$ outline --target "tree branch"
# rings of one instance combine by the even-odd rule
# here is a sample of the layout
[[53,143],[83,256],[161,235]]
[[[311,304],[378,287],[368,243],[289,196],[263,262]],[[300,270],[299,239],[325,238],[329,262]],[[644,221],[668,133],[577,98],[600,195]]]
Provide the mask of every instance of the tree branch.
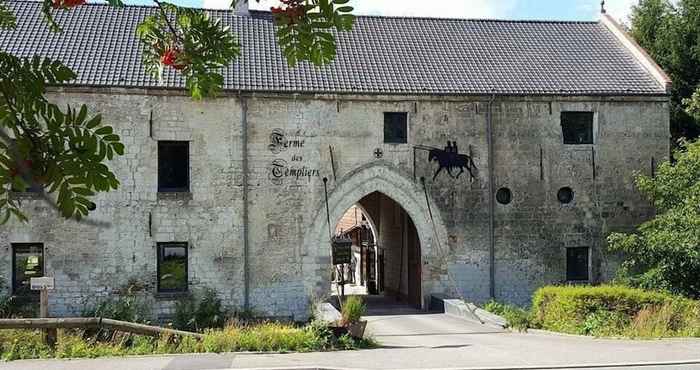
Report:
[[165,10],[163,7],[162,2],[158,0],[153,1],[157,4],[160,11],[169,29],[173,35],[177,40],[181,42],[183,41],[172,24],[171,23]]

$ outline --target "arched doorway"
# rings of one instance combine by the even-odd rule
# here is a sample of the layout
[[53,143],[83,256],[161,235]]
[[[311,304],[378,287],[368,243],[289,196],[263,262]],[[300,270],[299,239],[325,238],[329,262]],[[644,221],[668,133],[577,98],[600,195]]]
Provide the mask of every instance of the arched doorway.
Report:
[[[335,266],[333,272],[331,290],[331,295],[360,295],[387,298],[391,301],[418,308],[422,308],[421,295],[421,260],[420,243],[415,225],[403,207],[387,195],[380,192],[374,192],[365,196],[347,210],[335,225],[335,235],[351,241],[351,263]],[[390,302],[377,299],[368,299],[367,302]]]
[[[302,271],[309,297],[326,297],[331,290],[331,260],[329,226],[333,228],[350,207],[359,203],[368,213],[373,222],[377,221],[370,206],[378,202],[365,202],[370,198],[382,195],[387,202],[393,202],[399,214],[403,213],[403,221],[397,216],[396,222],[406,222],[403,230],[410,231],[402,243],[415,241],[418,247],[411,249],[413,265],[409,268],[406,264],[404,271],[417,271],[421,273],[411,275],[411,285],[415,287],[410,300],[418,303],[422,309],[427,309],[431,293],[445,293],[448,289],[444,283],[447,279],[447,269],[443,262],[446,251],[442,241],[447,241],[447,232],[439,210],[428,204],[435,204],[419,183],[411,178],[404,176],[381,162],[356,169],[335,182],[328,181],[328,216],[324,197],[319,200],[313,220],[307,231],[304,241],[305,250]],[[402,285],[407,285],[410,277],[403,274]],[[403,254],[408,259],[408,247]]]

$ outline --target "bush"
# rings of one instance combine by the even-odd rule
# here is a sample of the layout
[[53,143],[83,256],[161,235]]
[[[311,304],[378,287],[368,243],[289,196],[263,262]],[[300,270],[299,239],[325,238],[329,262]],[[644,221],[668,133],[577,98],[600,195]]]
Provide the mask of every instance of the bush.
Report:
[[32,300],[31,297],[22,297],[3,293],[7,288],[5,281],[0,277],[0,318],[17,318],[38,317],[38,306],[37,302]]
[[342,306],[341,313],[341,325],[344,326],[360,321],[361,317],[366,314],[366,307],[363,302],[361,297],[357,296],[348,296]]
[[500,316],[506,320],[508,327],[516,329],[522,332],[532,327],[530,316],[530,313],[525,309],[515,306],[501,303],[494,301],[489,301],[484,307],[485,310]]
[[190,295],[181,299],[176,303],[175,310],[175,316],[173,320],[173,325],[176,329],[197,332],[201,332],[207,329],[222,328],[225,322],[226,312],[223,310],[221,301],[213,290],[209,289],[204,289],[200,294]]
[[100,317],[123,321],[139,323],[149,323],[151,320],[151,311],[149,306],[141,293],[145,288],[137,281],[132,279],[123,287],[119,291],[118,296],[101,301],[95,306],[82,311],[81,316],[86,317]]
[[700,299],[700,285],[696,282],[700,274],[700,233],[697,228],[700,223],[700,156],[700,140],[690,143],[681,143],[680,149],[674,153],[674,162],[666,161],[660,165],[655,177],[640,175],[636,177],[636,184],[639,189],[654,205],[657,213],[655,217],[639,226],[635,234],[612,233],[608,238],[609,249],[615,252],[620,252],[625,258],[618,273],[618,280],[626,284],[646,289],[662,289],[696,299]]
[[599,336],[621,336],[647,338],[656,337],[697,336],[700,332],[700,302],[694,301],[664,293],[619,286],[609,286],[591,287],[587,286],[565,287],[545,287],[538,290],[533,297],[532,316],[532,324],[543,329],[566,333]]

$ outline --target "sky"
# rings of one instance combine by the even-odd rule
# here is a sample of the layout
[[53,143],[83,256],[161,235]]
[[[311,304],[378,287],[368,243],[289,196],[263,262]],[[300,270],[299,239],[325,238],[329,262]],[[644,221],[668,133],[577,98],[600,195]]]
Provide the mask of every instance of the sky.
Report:
[[[350,0],[349,4],[355,7],[355,14],[360,15],[419,16],[432,17],[475,18],[565,20],[598,20],[600,11],[600,0]],[[630,14],[632,6],[636,4],[639,0],[606,0],[606,10],[616,19],[625,21]],[[230,6],[231,0],[169,0],[176,4],[185,6],[211,8],[226,8]],[[267,9],[278,4],[278,0],[249,0],[251,9]],[[127,3],[138,4],[152,4],[152,0],[126,0]]]

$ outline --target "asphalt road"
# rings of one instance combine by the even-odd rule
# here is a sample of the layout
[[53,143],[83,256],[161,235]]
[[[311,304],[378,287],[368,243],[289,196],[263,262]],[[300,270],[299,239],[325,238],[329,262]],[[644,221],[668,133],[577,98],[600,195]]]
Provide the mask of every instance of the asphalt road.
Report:
[[[45,370],[92,370],[113,369],[136,370],[188,370],[257,368],[262,369],[296,368],[305,369],[412,369],[561,368],[636,369],[700,369],[700,340],[665,340],[643,341],[599,339],[538,333],[511,333],[483,326],[441,314],[369,316],[369,331],[384,347],[372,350],[317,353],[280,354],[216,354],[159,356],[81,360],[18,361],[0,364],[0,369]],[[634,366],[634,364],[664,363],[657,366]],[[612,366],[632,363],[632,367]]]

